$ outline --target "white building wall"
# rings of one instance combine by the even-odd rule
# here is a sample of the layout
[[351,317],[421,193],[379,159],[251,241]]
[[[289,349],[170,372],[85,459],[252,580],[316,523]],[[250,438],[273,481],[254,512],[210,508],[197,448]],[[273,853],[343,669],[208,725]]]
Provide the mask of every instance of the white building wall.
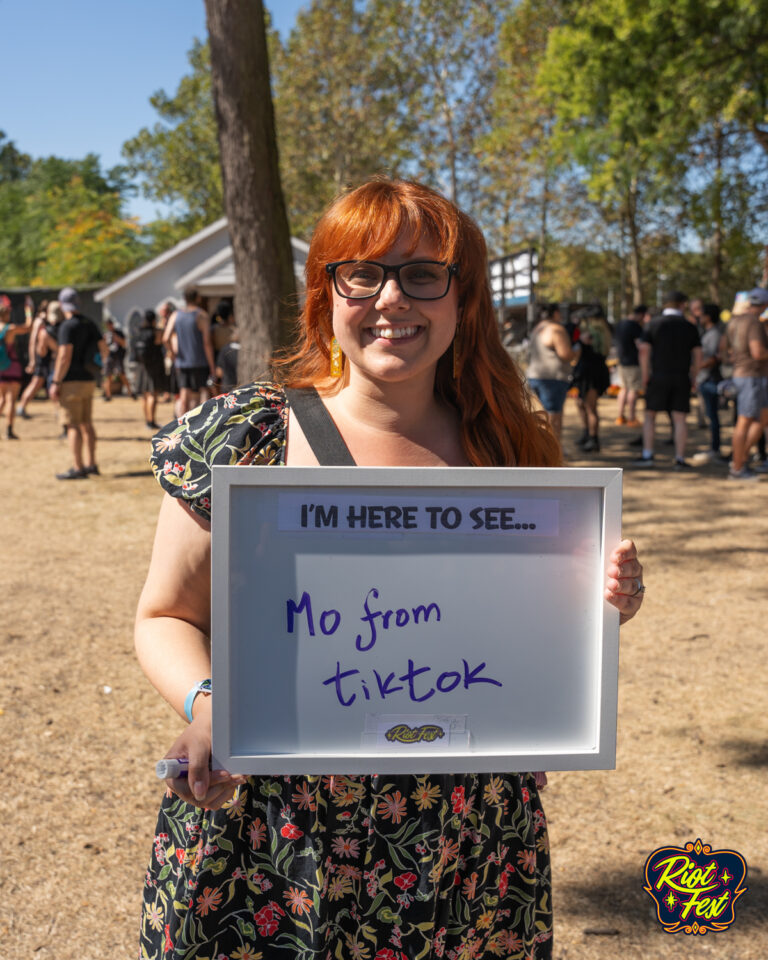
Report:
[[181,251],[178,255],[154,268],[105,298],[103,302],[104,310],[114,317],[118,324],[126,325],[131,314],[135,310],[155,309],[168,298],[178,301],[180,296],[174,285],[176,280],[192,270],[196,265],[229,245],[229,233],[224,226],[220,231]]

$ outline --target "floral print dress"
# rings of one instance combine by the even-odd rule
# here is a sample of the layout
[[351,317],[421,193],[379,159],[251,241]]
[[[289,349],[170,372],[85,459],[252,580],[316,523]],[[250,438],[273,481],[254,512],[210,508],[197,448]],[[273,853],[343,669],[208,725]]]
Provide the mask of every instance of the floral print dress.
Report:
[[[145,884],[139,955],[142,960],[270,960],[277,957],[328,960],[465,960],[492,957],[549,960],[552,954],[552,921],[548,840],[545,819],[533,774],[489,773],[452,775],[312,776],[250,777],[220,811],[203,810],[172,796],[163,799]],[[184,499],[199,514],[209,519],[212,464],[282,465],[285,461],[287,403],[284,392],[275,384],[255,384],[208,401],[159,432],[153,440],[152,468],[167,493]]]

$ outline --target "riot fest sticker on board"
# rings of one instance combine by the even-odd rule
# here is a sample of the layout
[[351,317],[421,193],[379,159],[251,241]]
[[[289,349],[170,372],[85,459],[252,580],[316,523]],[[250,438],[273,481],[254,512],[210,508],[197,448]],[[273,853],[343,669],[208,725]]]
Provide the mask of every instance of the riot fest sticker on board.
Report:
[[657,906],[657,918],[666,932],[703,935],[710,931],[724,931],[735,919],[735,903],[748,889],[744,884],[747,873],[747,865],[741,854],[729,849],[714,850],[699,839],[694,842],[687,842],[684,848],[668,846],[655,850],[646,861],[644,890],[651,896]]

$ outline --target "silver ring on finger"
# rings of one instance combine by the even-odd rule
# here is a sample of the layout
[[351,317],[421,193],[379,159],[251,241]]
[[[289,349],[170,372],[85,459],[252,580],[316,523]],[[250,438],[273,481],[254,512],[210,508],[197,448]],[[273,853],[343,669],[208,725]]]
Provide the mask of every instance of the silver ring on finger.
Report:
[[633,594],[629,595],[633,597],[640,595],[644,593],[646,589],[645,585],[639,578],[635,578],[634,582],[636,588]]

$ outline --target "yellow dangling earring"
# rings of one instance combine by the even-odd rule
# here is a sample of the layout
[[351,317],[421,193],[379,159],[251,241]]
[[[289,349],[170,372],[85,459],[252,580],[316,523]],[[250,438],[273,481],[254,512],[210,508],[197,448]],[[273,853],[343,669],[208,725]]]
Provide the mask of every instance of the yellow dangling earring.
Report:
[[343,368],[343,354],[340,346],[334,335],[330,342],[330,375],[334,378],[338,378],[342,376]]

